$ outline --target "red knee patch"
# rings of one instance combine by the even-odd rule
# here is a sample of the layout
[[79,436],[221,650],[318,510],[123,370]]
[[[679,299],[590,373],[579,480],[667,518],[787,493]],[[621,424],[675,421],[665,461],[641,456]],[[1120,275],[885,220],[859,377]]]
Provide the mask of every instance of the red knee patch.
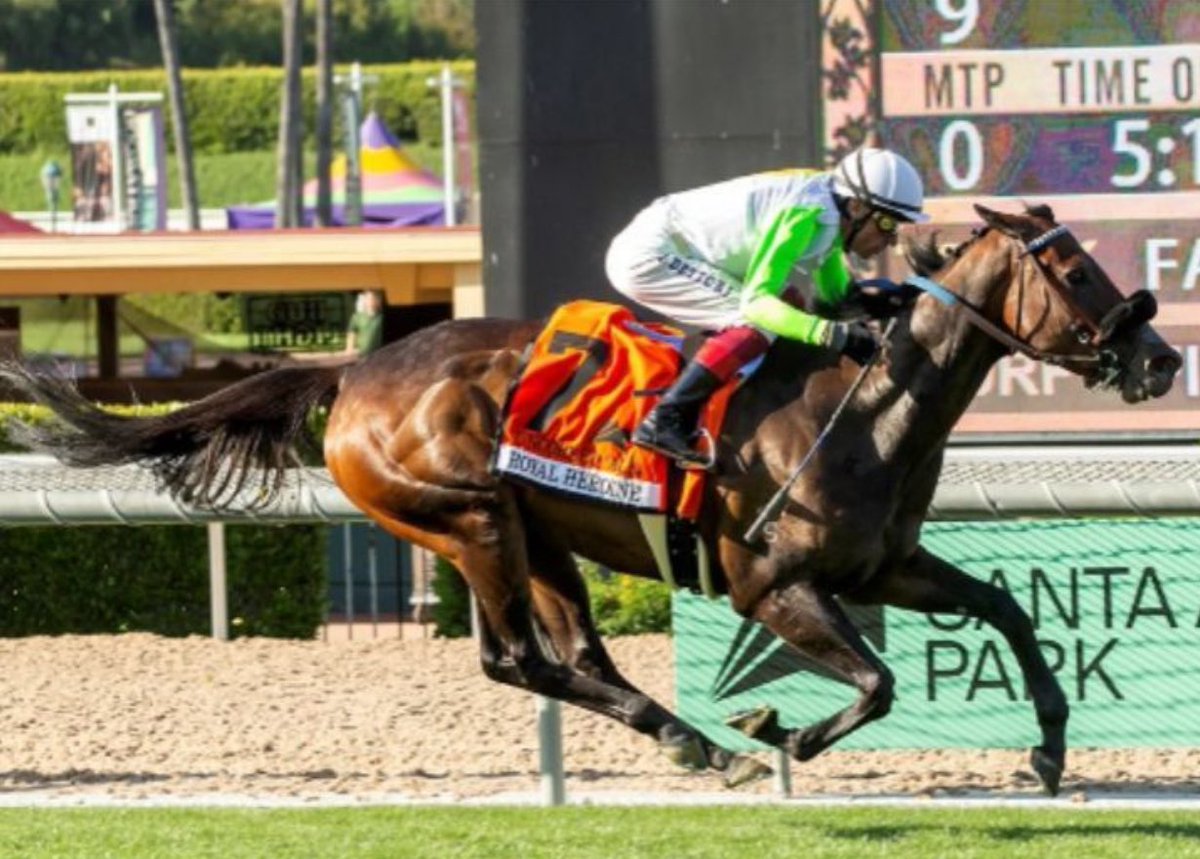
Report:
[[765,353],[771,342],[765,335],[748,326],[734,326],[726,329],[706,339],[697,352],[695,360],[723,381],[728,380],[741,367]]

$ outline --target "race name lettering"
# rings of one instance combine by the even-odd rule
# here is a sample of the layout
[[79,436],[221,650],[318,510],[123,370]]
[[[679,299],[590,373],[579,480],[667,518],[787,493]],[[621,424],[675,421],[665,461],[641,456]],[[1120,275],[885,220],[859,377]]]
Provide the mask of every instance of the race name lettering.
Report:
[[603,501],[620,506],[643,510],[658,510],[661,500],[661,489],[653,483],[610,475],[547,458],[503,444],[499,451],[496,468],[498,472],[531,481],[540,485],[574,495]]
[[883,53],[881,81],[883,113],[887,117],[968,115],[975,114],[1083,113],[1157,110],[1162,111],[1194,110],[1200,103],[1200,48],[1193,44],[1172,44],[1155,46],[1054,48],[894,53]]

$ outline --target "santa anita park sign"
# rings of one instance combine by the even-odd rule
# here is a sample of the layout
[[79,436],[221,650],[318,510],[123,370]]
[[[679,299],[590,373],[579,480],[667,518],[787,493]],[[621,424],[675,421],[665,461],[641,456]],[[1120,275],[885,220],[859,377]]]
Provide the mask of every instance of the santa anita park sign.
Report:
[[[1200,521],[1181,519],[929,524],[923,532],[923,546],[974,575],[1008,590],[1032,617],[1041,646],[1072,706],[1067,740],[1075,747],[1200,746]],[[895,674],[897,698],[890,714],[838,743],[845,748],[1008,747],[1033,745],[1041,740],[1018,666],[1004,637],[987,625],[959,616],[926,614],[886,608],[848,610],[866,639]],[[822,673],[760,626],[737,617],[725,602],[679,593],[674,608],[677,693],[680,715],[717,741],[743,749],[762,748],[723,725],[731,714],[767,704],[778,708],[783,726],[803,726],[824,718],[856,700],[855,689]]]

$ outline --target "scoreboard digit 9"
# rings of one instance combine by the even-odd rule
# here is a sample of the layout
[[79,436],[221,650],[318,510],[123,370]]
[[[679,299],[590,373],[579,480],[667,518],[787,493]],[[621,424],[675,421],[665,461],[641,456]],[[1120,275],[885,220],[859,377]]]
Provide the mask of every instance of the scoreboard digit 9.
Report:
[[[1012,211],[1027,203],[1048,203],[1127,294],[1143,287],[1154,291],[1161,307],[1155,325],[1184,355],[1185,365],[1170,395],[1135,409],[1088,390],[1056,368],[1034,365],[1023,358],[1006,359],[992,374],[976,402],[957,428],[958,433],[1068,432],[1190,434],[1200,428],[1200,124],[1200,2],[1174,0],[877,0],[860,23],[870,59],[854,77],[867,90],[865,118],[858,125],[878,143],[908,156],[925,179],[928,210],[944,241],[960,241],[978,221],[972,202]],[[827,33],[836,33],[843,70],[846,66],[845,3],[832,0],[825,7]],[[838,67],[826,64],[831,94]]]

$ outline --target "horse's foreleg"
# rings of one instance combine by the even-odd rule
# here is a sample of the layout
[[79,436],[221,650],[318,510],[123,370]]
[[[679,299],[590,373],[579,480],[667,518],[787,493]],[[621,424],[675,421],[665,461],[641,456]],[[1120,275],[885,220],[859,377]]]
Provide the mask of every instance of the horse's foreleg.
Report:
[[850,706],[822,721],[801,729],[789,729],[777,724],[775,710],[763,709],[737,718],[730,723],[756,739],[784,749],[800,761],[807,761],[862,725],[887,714],[892,704],[894,680],[890,671],[874,654],[832,596],[816,591],[809,583],[797,583],[772,591],[755,606],[752,616],[807,657],[855,686],[859,691],[859,698]]
[[537,617],[563,662],[583,675],[629,693],[641,711],[640,720],[674,762],[689,768],[701,769],[707,766],[724,773],[726,786],[736,787],[770,774],[770,769],[752,758],[737,755],[719,746],[652,699],[624,677],[612,660],[595,627],[586,586],[570,553],[531,545],[534,607]]
[[1017,659],[1036,711],[1042,734],[1042,745],[1031,750],[1031,763],[1047,792],[1057,794],[1065,762],[1065,733],[1069,710],[1066,698],[1054,674],[1050,669],[1037,642],[1033,625],[1029,617],[1008,591],[977,579],[919,547],[917,552],[903,564],[878,576],[860,591],[845,595],[847,599],[868,604],[885,604],[922,612],[963,614],[981,619],[1003,634]]

